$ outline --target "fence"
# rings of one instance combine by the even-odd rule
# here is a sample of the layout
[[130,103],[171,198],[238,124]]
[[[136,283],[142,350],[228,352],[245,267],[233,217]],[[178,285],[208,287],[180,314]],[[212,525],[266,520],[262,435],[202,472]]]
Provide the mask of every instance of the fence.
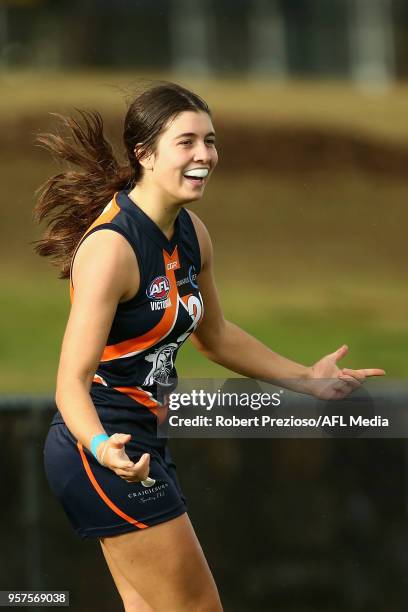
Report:
[[0,3],[0,63],[3,67],[26,66],[45,68],[100,67],[175,70],[197,75],[242,74],[285,78],[291,76],[333,76],[350,77],[358,82],[386,85],[396,77],[406,77],[408,70],[405,40],[408,26],[408,9],[398,0],[224,0],[202,0],[196,3],[189,0],[144,0],[112,3],[101,0],[83,2],[15,1]]

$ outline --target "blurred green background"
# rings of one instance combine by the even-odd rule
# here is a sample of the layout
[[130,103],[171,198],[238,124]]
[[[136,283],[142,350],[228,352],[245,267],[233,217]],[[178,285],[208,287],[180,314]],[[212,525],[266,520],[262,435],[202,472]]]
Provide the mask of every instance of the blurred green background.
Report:
[[[218,134],[220,162],[203,199],[191,207],[208,224],[215,247],[216,276],[225,314],[274,349],[307,365],[346,342],[351,350],[343,363],[352,367],[383,367],[391,377],[407,376],[406,350],[408,323],[405,312],[407,294],[405,256],[408,188],[405,169],[408,158],[408,122],[402,120],[408,101],[408,87],[400,85],[377,96],[338,82],[272,82],[239,79],[207,80],[180,75],[175,79],[201,94],[211,105]],[[3,187],[1,276],[3,288],[1,304],[2,339],[0,392],[45,393],[54,389],[59,350],[69,307],[67,282],[57,280],[57,270],[34,253],[30,242],[42,236],[32,219],[36,188],[59,168],[34,143],[37,132],[57,127],[51,112],[75,113],[75,108],[97,108],[102,114],[119,156],[123,153],[119,135],[127,98],[143,78],[173,78],[165,73],[69,73],[61,75],[33,72],[10,71],[0,76],[1,178]],[[202,358],[188,342],[178,358],[179,372],[182,376],[223,376],[223,369]]]

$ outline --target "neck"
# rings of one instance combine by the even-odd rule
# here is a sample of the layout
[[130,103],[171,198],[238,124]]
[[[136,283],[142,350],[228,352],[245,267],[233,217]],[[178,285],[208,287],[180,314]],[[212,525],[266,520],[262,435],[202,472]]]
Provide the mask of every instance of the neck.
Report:
[[131,200],[135,203],[149,216],[165,235],[170,240],[174,231],[174,223],[181,208],[181,204],[166,202],[159,193],[155,193],[153,189],[149,189],[138,184],[134,188],[128,195]]

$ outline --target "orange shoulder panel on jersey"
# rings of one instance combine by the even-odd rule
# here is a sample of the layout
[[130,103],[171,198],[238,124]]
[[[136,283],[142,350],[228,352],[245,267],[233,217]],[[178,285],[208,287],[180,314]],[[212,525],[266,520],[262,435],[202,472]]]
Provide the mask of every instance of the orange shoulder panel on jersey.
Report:
[[[116,201],[116,193],[115,195],[109,204],[105,207],[103,211],[86,231],[81,238],[73,254],[71,261],[71,271],[74,258],[81,243],[91,230],[98,226],[102,224],[111,222],[114,218],[121,210]],[[72,274],[70,274],[70,299],[72,304],[74,296],[74,289],[72,281]]]

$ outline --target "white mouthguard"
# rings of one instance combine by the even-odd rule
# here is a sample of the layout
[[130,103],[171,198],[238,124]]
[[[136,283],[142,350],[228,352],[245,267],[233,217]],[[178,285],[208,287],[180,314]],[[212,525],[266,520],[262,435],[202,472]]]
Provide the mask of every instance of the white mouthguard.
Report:
[[184,176],[199,178],[203,178],[207,177],[209,172],[208,169],[202,168],[196,168],[186,171],[184,174]]

